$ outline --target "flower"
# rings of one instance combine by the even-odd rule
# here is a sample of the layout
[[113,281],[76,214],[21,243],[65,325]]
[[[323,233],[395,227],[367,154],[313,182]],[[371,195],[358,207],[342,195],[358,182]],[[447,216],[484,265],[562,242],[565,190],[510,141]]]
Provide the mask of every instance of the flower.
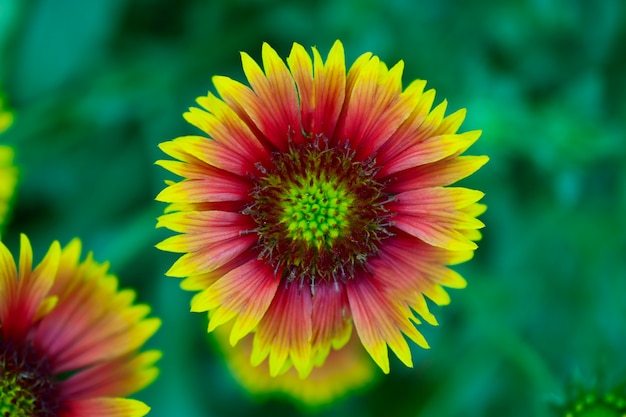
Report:
[[18,270],[13,257],[5,245],[0,242],[0,414],[18,417],[35,416],[57,416],[61,417],[100,416],[128,417],[145,415],[150,408],[140,401],[122,398],[144,387],[153,381],[158,372],[154,365],[161,355],[158,351],[137,352],[160,325],[160,319],[144,317],[150,312],[147,305],[132,305],[136,294],[131,290],[118,290],[118,279],[107,273],[108,265],[96,263],[90,254],[80,263],[81,243],[76,238],[62,249],[57,241],[52,244],[44,258],[36,268],[32,269],[32,249],[28,238],[22,235]]
[[550,399],[549,403],[551,414],[564,417],[623,417],[626,413],[626,380],[622,378],[623,372],[618,365],[610,370],[600,368],[596,370],[595,374],[584,374],[577,370],[566,380],[563,392]]
[[14,153],[12,148],[8,146],[4,146],[0,145],[0,230],[5,223],[10,202],[14,192],[17,181],[17,169],[13,164]]
[[569,406],[569,407],[562,415],[565,417],[623,417],[626,413],[626,397],[618,395],[612,392],[601,395],[597,395],[593,393],[588,393]]
[[221,326],[214,331],[219,347],[223,352],[228,366],[235,378],[250,392],[257,395],[266,395],[271,396],[284,395],[309,407],[317,407],[327,404],[351,391],[361,389],[373,382],[376,378],[374,365],[354,335],[343,349],[331,351],[325,361],[318,366],[313,367],[311,372],[306,378],[301,379],[293,367],[274,377],[269,377],[269,370],[266,362],[256,367],[252,366],[250,362],[250,355],[252,351],[253,341],[251,333],[244,337],[239,343],[240,349],[230,349],[229,338],[230,329],[226,326]]
[[623,383],[611,389],[603,389],[597,386],[592,387],[580,385],[570,387],[567,397],[551,404],[551,408],[555,415],[566,417],[623,417],[626,413],[626,397]]
[[247,53],[242,53],[243,70],[251,87],[222,76],[212,78],[219,97],[211,93],[196,100],[205,109],[192,108],[183,117],[207,136],[184,136],[159,145],[174,160],[161,160],[156,163],[184,179],[169,183],[156,199],[171,204],[156,225],[177,232],[157,245],[159,249],[183,254],[167,272],[168,276],[185,278],[181,288],[198,292],[191,301],[191,311],[209,313],[208,331],[234,319],[229,342],[234,345],[247,334],[254,333],[251,359],[254,366],[269,358],[270,375],[276,376],[293,365],[303,378],[334,349],[345,346],[354,328],[366,351],[386,374],[389,370],[388,346],[406,366],[412,366],[412,355],[405,336],[424,348],[429,346],[415,325],[420,322],[418,315],[433,326],[437,323],[428,306],[425,296],[440,306],[451,301],[443,287],[461,288],[467,284],[461,276],[446,266],[471,259],[483,223],[475,218],[486,208],[478,202],[484,193],[464,188],[447,186],[479,169],[489,159],[484,156],[460,156],[480,135],[480,131],[456,133],[465,115],[464,109],[445,117],[446,101],[432,109],[435,91],[424,91],[425,81],[417,80],[402,91],[402,61],[390,69],[370,52],[360,56],[346,73],[342,43],[335,42],[325,62],[314,47],[312,59],[301,45],[295,43],[285,64],[268,44],[262,45],[263,70]]
[[[9,209],[9,203],[13,195],[17,180],[17,170],[13,164],[14,153],[12,148],[8,146],[0,145],[0,231],[5,222],[7,213]],[[4,131],[11,125],[13,118],[12,112],[4,111],[2,97],[0,97],[0,134]]]
[[11,125],[13,121],[13,113],[5,109],[4,108],[4,100],[2,96],[0,94],[0,133],[4,132]]

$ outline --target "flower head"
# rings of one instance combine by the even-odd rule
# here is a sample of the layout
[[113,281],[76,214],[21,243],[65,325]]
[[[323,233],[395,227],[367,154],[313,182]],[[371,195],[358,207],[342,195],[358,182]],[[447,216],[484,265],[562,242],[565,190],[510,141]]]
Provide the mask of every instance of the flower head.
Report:
[[148,385],[158,375],[154,364],[161,355],[158,351],[137,352],[161,324],[157,318],[145,318],[149,311],[149,306],[133,304],[135,295],[131,290],[118,290],[118,279],[107,273],[108,265],[95,263],[90,254],[80,263],[81,243],[75,239],[62,249],[57,241],[53,243],[44,258],[36,268],[32,269],[32,250],[28,239],[22,235],[18,268],[9,250],[0,241],[0,414],[18,417],[39,416],[75,417],[82,416],[107,416],[128,417],[145,415],[150,409],[140,401],[122,398]]
[[212,78],[220,98],[210,93],[197,99],[202,109],[192,107],[184,117],[207,136],[185,136],[159,145],[172,159],[157,163],[184,179],[167,186],[156,199],[171,204],[157,224],[179,233],[159,243],[158,248],[183,254],[166,274],[185,278],[182,288],[199,292],[191,302],[192,312],[209,311],[209,331],[234,319],[229,342],[234,345],[247,334],[253,333],[251,360],[256,365],[269,358],[270,375],[277,375],[293,365],[303,378],[334,349],[340,349],[350,339],[353,325],[363,346],[384,372],[389,372],[388,346],[406,366],[412,366],[411,352],[405,336],[424,348],[428,344],[415,326],[419,316],[434,325],[425,297],[442,306],[451,300],[443,287],[463,288],[465,280],[446,266],[470,259],[483,225],[476,217],[484,211],[481,192],[447,186],[473,173],[488,160],[483,156],[459,156],[481,135],[479,131],[456,133],[465,115],[464,109],[445,117],[446,101],[431,110],[435,93],[419,79],[402,91],[402,61],[390,69],[370,52],[359,57],[346,73],[342,43],[336,41],[325,62],[315,48],[311,57],[300,44],[294,44],[286,63],[265,43],[262,52],[263,69],[246,54],[242,53],[243,68],[250,87],[226,77]]

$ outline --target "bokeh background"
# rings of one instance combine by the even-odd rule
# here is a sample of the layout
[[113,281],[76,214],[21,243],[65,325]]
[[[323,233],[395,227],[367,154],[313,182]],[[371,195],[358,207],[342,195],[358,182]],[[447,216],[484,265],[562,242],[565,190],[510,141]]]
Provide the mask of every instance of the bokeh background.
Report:
[[[151,416],[216,417],[257,416],[551,416],[551,403],[563,400],[570,382],[611,387],[626,379],[626,7],[622,0],[490,0],[466,1],[356,0],[188,0],[0,0],[0,84],[17,116],[14,125],[0,140],[15,146],[21,176],[12,219],[3,239],[16,251],[20,232],[30,235],[38,260],[54,238],[64,243],[78,235],[99,261],[108,260],[124,286],[137,288],[139,301],[150,303],[164,325],[149,345],[163,350],[160,379],[136,396],[152,406]],[[447,97],[450,111],[466,107],[469,113],[462,129],[482,129],[485,133],[469,153],[490,155],[491,163],[463,184],[486,192],[487,213],[481,217],[487,225],[476,259],[458,267],[470,284],[463,291],[452,291],[452,305],[433,309],[442,324],[436,328],[421,326],[433,349],[414,351],[415,369],[406,369],[394,358],[391,373],[370,387],[318,410],[305,410],[283,398],[258,398],[246,393],[230,375],[214,345],[207,341],[204,316],[188,313],[191,294],[179,290],[177,279],[163,277],[176,256],[156,251],[154,244],[169,234],[155,228],[155,219],[165,207],[153,200],[169,176],[153,163],[162,156],[157,143],[197,132],[180,117],[194,99],[212,89],[211,76],[221,74],[243,80],[238,51],[246,51],[258,60],[263,40],[272,44],[284,58],[294,41],[319,48],[324,56],[336,38],[344,42],[348,63],[369,50],[389,64],[405,61],[405,83],[421,77],[437,90],[438,102]]]

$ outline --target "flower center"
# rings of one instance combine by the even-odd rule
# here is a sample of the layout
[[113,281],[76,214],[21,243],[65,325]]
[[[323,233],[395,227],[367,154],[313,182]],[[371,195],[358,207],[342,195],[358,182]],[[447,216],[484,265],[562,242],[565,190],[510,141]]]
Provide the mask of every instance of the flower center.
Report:
[[316,280],[343,280],[352,278],[358,268],[364,268],[367,259],[376,253],[381,240],[391,235],[389,231],[391,213],[384,206],[394,198],[384,192],[384,184],[376,179],[378,169],[373,158],[363,161],[354,161],[354,153],[347,144],[330,147],[325,141],[322,145],[316,140],[304,145],[290,145],[287,151],[272,154],[270,169],[257,165],[262,176],[255,179],[255,186],[251,194],[252,204],[242,212],[253,217],[257,225],[259,258],[272,266],[276,273],[292,281],[296,279],[307,281],[313,286]]
[[288,237],[310,246],[314,245],[317,250],[332,249],[333,243],[340,235],[345,234],[349,226],[349,219],[354,202],[354,198],[342,183],[337,183],[330,178],[325,178],[322,174],[321,178],[309,177],[297,178],[295,182],[287,186],[279,204],[283,212],[279,222],[285,225]]
[[0,340],[0,416],[8,417],[56,416],[60,408],[57,386],[56,382],[50,371],[46,361],[41,358],[31,347],[25,347],[17,348]]

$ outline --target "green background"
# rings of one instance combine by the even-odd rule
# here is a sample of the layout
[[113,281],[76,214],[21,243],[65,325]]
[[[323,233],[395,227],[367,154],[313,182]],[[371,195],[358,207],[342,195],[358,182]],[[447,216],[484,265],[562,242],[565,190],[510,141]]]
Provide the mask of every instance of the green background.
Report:
[[[139,301],[151,303],[164,325],[148,345],[164,350],[160,379],[136,396],[152,406],[151,416],[377,416],[550,416],[551,403],[562,401],[572,378],[587,386],[610,387],[626,379],[626,162],[626,6],[621,0],[437,1],[384,0],[321,1],[235,0],[208,1],[122,0],[0,0],[0,82],[17,117],[14,125],[0,140],[15,146],[21,176],[13,217],[3,238],[15,252],[20,232],[30,235],[38,260],[54,238],[66,243],[77,235],[100,262],[108,260],[124,286],[137,288]],[[437,90],[437,102],[447,97],[450,111],[466,107],[469,113],[461,130],[483,129],[483,136],[469,153],[490,155],[490,163],[463,184],[485,191],[489,210],[481,218],[488,225],[474,260],[457,268],[468,279],[468,289],[451,291],[452,305],[433,309],[441,324],[438,328],[420,326],[433,348],[428,351],[414,349],[415,369],[407,369],[393,358],[391,375],[381,377],[376,385],[317,411],[305,411],[284,400],[254,398],[239,387],[229,374],[214,347],[206,342],[204,315],[188,313],[191,294],[178,290],[178,280],[163,275],[177,256],[157,251],[153,246],[170,233],[153,227],[164,206],[152,200],[171,176],[152,163],[163,156],[157,143],[197,132],[180,115],[211,87],[212,75],[227,75],[243,81],[238,51],[246,51],[258,60],[263,40],[268,42],[285,58],[293,41],[318,48],[325,55],[335,39],[343,40],[348,63],[369,50],[391,65],[401,59],[405,62],[404,84],[421,77]]]

